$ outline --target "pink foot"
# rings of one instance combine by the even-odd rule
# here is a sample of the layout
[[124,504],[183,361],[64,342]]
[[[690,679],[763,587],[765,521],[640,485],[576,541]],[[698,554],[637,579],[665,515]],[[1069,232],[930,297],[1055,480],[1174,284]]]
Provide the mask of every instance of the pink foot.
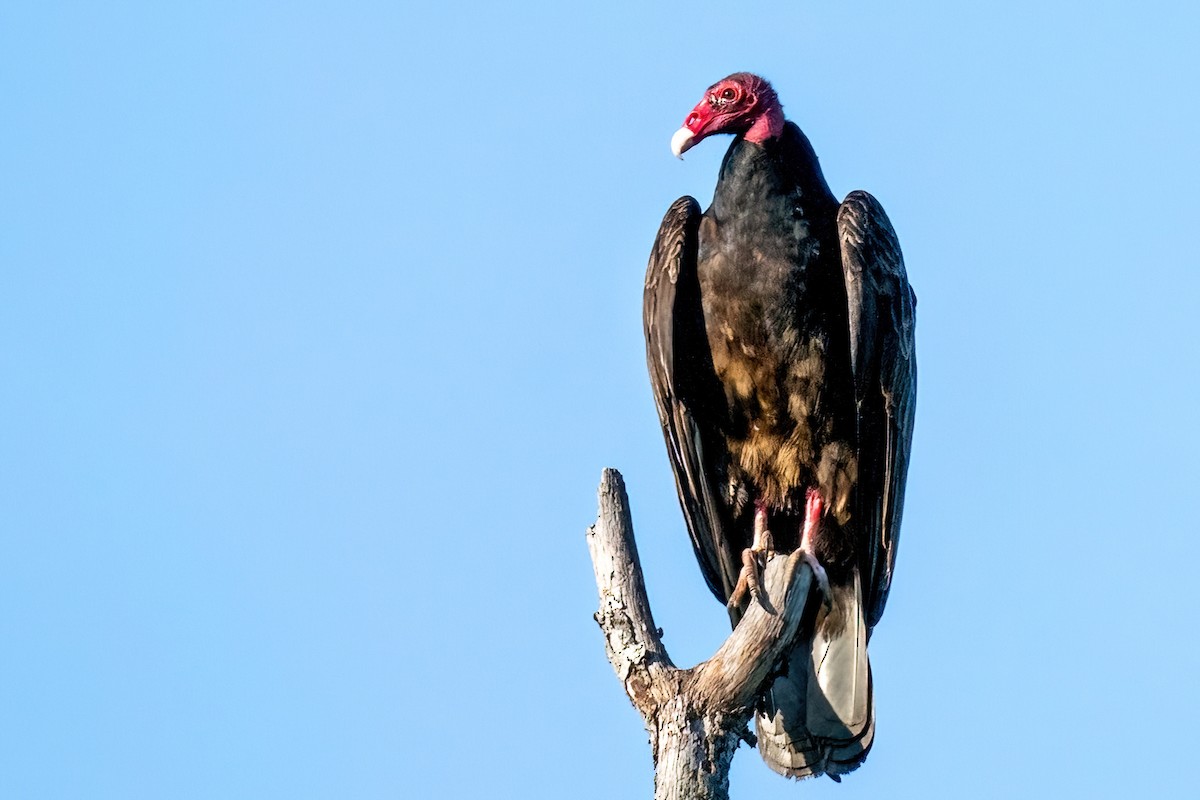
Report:
[[754,533],[751,549],[757,553],[763,553],[769,555],[774,552],[774,539],[767,526],[767,508],[760,502],[755,502]]
[[826,572],[813,554],[813,540],[818,530],[823,512],[824,503],[817,489],[809,489],[806,497],[805,520],[799,550],[804,560],[810,567],[823,595],[826,607],[832,607],[832,598],[829,581]]
[[742,554],[743,566],[733,593],[727,603],[730,608],[739,607],[749,599],[761,601],[761,581],[766,561],[774,553],[774,543],[773,538],[767,526],[767,510],[765,505],[756,501],[752,544],[750,548],[745,549]]

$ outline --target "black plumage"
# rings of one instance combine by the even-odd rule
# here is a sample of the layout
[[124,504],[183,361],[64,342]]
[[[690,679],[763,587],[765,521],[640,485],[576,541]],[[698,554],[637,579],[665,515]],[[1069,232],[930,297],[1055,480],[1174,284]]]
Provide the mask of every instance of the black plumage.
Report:
[[821,514],[807,548],[829,580],[830,604],[816,612],[813,638],[799,648],[769,694],[757,721],[761,751],[773,769],[794,776],[848,773],[862,761],[873,740],[874,710],[866,642],[885,605],[895,561],[915,406],[914,300],[894,231],[878,202],[866,192],[853,192],[840,204],[830,192],[809,141],[795,124],[784,121],[775,94],[761,78],[741,72],[713,85],[681,130],[683,147],[716,131],[736,134],[722,164],[712,204],[704,214],[690,196],[679,199],[666,214],[652,252],[645,285],[644,319],[651,381],[690,536],[706,582],[722,603],[731,601],[743,569],[743,551],[755,544],[755,519],[769,530],[774,549],[788,552],[800,546],[806,514]]

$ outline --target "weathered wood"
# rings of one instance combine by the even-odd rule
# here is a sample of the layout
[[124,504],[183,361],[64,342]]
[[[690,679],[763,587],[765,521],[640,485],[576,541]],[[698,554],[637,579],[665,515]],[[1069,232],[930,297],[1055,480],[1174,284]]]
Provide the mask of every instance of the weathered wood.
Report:
[[742,739],[754,743],[748,727],[755,703],[776,673],[799,632],[812,583],[812,572],[798,554],[772,557],[766,565],[764,581],[765,603],[752,603],[740,622],[713,657],[689,670],[674,667],[653,621],[636,547],[628,499],[622,477],[615,469],[604,470],[599,489],[599,514],[587,537],[599,593],[599,609],[595,617],[604,634],[608,657],[625,690],[645,722],[655,762],[655,800],[728,800],[728,774],[733,755]]

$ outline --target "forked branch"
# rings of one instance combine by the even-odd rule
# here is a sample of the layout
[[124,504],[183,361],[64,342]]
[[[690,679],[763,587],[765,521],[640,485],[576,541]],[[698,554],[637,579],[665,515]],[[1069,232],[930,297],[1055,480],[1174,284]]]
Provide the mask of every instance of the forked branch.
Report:
[[678,669],[671,661],[652,616],[637,552],[627,494],[620,473],[606,468],[599,487],[599,516],[587,535],[599,593],[599,609],[595,617],[604,634],[609,660],[647,727],[655,761],[655,800],[728,799],[728,770],[740,740],[754,741],[747,727],[756,702],[776,673],[799,631],[812,584],[812,572],[798,555],[773,557],[767,562],[763,584],[767,603],[752,603],[733,632],[712,658],[690,669]]

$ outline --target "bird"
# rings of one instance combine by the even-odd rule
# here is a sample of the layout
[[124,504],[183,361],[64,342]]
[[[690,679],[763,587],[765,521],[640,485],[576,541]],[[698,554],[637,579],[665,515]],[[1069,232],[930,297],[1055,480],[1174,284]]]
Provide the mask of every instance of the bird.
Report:
[[653,246],[645,278],[643,315],[650,379],[685,521],[703,576],[735,624],[758,597],[762,570],[770,554],[797,552],[811,566],[820,597],[810,625],[755,710],[758,751],[772,769],[788,777],[840,776],[859,767],[874,743],[875,706],[867,643],[883,612],[892,582],[903,508],[916,404],[915,295],[910,285],[896,234],[880,203],[866,191],[853,191],[839,202],[831,192],[809,139],[795,123],[786,119],[777,93],[765,78],[739,71],[710,86],[670,141],[677,157],[715,133],[734,135],[720,167],[712,202],[703,213],[696,199],[684,195],[667,209]]

